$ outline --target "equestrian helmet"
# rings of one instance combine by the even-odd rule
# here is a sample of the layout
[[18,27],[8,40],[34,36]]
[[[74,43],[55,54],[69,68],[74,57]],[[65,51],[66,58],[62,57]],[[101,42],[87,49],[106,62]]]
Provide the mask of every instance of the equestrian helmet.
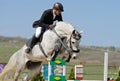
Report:
[[61,3],[57,2],[56,2],[53,7],[53,9],[55,9],[59,10],[63,12],[64,11],[63,6]]

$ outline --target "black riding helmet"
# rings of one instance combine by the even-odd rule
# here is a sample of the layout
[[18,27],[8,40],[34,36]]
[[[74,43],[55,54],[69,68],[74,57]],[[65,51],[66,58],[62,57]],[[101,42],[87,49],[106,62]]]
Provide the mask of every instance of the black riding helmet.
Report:
[[57,2],[56,2],[53,7],[55,9],[59,10],[63,12],[64,11],[63,6],[61,3]]

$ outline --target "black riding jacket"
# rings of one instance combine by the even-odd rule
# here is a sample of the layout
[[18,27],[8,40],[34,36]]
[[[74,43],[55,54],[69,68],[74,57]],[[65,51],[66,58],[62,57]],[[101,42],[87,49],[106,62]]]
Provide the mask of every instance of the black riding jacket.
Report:
[[58,17],[57,14],[53,20],[53,9],[47,9],[49,10],[45,10],[42,15],[41,18],[33,23],[33,27],[35,28],[40,26],[41,27],[46,28],[44,29],[49,28],[49,25],[54,24],[52,23],[56,20],[60,21],[64,21],[62,20],[62,16],[61,13]]

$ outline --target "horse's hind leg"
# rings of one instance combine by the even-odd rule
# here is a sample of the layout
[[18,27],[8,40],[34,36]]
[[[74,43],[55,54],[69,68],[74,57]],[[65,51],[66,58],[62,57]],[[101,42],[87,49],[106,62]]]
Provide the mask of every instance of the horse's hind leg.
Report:
[[15,72],[14,81],[18,81],[19,76],[21,72],[22,71],[17,71]]
[[23,80],[24,81],[28,81],[35,76],[40,73],[41,69],[41,65],[37,66],[31,69],[30,70],[28,74]]
[[4,81],[5,75],[14,69],[14,66],[9,66],[11,65],[7,64],[0,75],[0,81]]
[[[18,79],[20,75],[25,68],[25,65],[23,64],[19,65],[18,65],[16,69],[16,71],[14,77],[14,81],[18,81]],[[21,67],[20,68],[20,66],[21,66]]]

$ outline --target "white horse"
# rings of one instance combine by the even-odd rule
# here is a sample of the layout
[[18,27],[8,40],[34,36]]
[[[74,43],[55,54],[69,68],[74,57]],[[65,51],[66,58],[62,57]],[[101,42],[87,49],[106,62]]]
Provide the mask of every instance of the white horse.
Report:
[[[52,55],[51,57],[51,52],[57,48],[61,45],[62,45],[63,49],[64,48],[69,52],[74,52],[78,53],[79,51],[79,46],[81,35],[81,34],[77,32],[73,26],[69,23],[63,22],[58,22],[57,24],[56,22],[56,27],[52,30],[48,30],[44,33],[43,38],[43,39],[40,46],[39,45],[40,44],[35,45],[32,50],[30,54],[26,54],[25,51],[25,50],[27,47],[25,44],[22,48],[12,55],[8,63],[0,75],[0,81],[4,81],[6,75],[10,73],[11,71],[15,73],[14,77],[14,81],[18,81],[19,74],[20,75],[23,71],[24,69],[28,68],[29,70],[28,76],[24,77],[23,81],[28,81],[34,76],[40,72],[41,66],[43,62],[50,61],[52,57],[52,56],[56,58],[57,53],[59,52],[59,49],[56,50],[58,51],[54,53],[56,54],[56,55]],[[70,53],[67,58],[67,60],[71,58]],[[42,47],[42,51],[41,51],[40,47],[41,45]],[[62,40],[60,39],[65,38]],[[60,53],[59,55],[61,56]]]

